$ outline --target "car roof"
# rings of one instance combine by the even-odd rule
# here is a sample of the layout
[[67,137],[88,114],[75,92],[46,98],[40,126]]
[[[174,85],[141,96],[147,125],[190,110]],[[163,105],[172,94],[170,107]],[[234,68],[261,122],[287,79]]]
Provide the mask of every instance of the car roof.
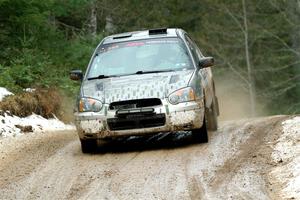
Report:
[[147,39],[157,38],[168,37],[180,37],[180,35],[184,32],[182,29],[174,28],[161,28],[157,29],[153,29],[140,31],[129,32],[112,35],[109,36],[105,38],[104,39],[102,43],[103,44],[108,44],[113,43],[130,41],[134,40]]

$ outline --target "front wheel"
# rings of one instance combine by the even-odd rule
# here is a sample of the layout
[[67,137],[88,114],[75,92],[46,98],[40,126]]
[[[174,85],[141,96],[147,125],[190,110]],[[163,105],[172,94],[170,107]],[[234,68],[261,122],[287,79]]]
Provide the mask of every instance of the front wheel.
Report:
[[97,147],[97,140],[95,139],[80,139],[82,152],[85,153],[92,153],[96,151]]
[[192,134],[193,140],[199,143],[207,143],[208,141],[208,134],[206,125],[206,121],[204,117],[203,122],[203,124],[201,128],[192,130]]
[[218,103],[216,98],[215,98],[212,103],[211,108],[206,111],[208,123],[208,129],[214,131],[216,131],[218,128],[218,122],[217,118],[218,114],[218,105],[217,105]]

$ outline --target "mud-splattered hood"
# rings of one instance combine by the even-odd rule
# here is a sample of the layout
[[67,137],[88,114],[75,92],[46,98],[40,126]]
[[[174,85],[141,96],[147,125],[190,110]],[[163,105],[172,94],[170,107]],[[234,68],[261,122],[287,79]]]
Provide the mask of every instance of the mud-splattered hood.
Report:
[[82,96],[95,98],[100,100],[104,103],[108,104],[115,101],[119,101],[136,99],[149,98],[163,98],[167,97],[170,93],[178,89],[188,86],[189,81],[192,75],[194,70],[184,70],[182,71],[168,72],[160,73],[146,74],[126,76],[116,77],[105,79],[96,80],[84,81],[82,85]]

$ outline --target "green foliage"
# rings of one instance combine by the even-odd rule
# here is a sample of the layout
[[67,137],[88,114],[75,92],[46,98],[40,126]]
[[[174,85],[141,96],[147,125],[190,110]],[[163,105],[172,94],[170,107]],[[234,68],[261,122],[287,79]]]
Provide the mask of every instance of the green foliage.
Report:
[[11,62],[9,66],[1,67],[1,77],[0,82],[1,86],[3,86],[15,91],[21,90],[23,88],[33,87],[44,86],[46,85],[46,81],[43,77],[45,72],[47,71],[47,67],[51,66],[51,62],[48,56],[44,54],[37,50],[27,49],[26,48],[21,51],[18,54]]
[[0,87],[6,87],[15,92],[21,91],[23,88],[34,87],[44,87],[48,88],[54,86],[63,89],[67,94],[74,95],[78,90],[80,84],[69,80],[69,71],[72,69],[80,69],[85,70],[91,55],[95,47],[101,40],[103,36],[100,34],[96,37],[91,37],[83,31],[83,23],[86,19],[86,15],[81,12],[85,11],[89,1],[82,0],[70,1],[52,0],[46,1],[30,0],[32,1],[21,0],[12,0],[8,1],[0,0],[0,44],[2,48],[0,55]]

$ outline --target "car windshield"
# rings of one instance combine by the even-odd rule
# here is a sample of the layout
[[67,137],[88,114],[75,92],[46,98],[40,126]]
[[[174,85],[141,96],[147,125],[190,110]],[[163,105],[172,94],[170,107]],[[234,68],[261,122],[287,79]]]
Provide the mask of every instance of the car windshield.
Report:
[[187,49],[182,40],[175,38],[160,38],[158,39],[150,39],[117,43],[102,45],[94,57],[88,73],[88,78],[108,76],[123,75],[133,74],[139,72],[163,71],[189,69],[193,69],[191,60],[188,53]]

